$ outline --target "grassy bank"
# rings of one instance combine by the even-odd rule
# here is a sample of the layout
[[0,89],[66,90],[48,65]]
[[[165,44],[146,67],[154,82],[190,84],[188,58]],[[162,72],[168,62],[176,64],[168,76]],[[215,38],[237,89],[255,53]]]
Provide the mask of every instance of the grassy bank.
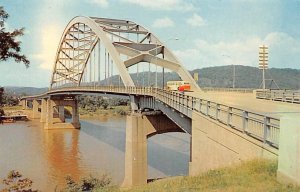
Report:
[[[131,192],[157,192],[164,191],[173,192],[177,191],[183,192],[196,191],[215,192],[219,191],[230,192],[234,191],[243,192],[254,192],[252,191],[260,192],[271,191],[269,192],[279,191],[277,192],[286,191],[293,192],[300,191],[300,188],[290,185],[285,185],[281,184],[276,181],[276,174],[277,166],[276,162],[267,160],[254,160],[252,161],[246,162],[239,165],[221,169],[215,170],[198,176],[192,177],[176,177],[158,180],[147,185],[133,188],[126,191]],[[120,189],[112,188],[108,191],[121,191]],[[95,191],[101,191],[100,189]]]
[[79,110],[80,118],[84,119],[97,118],[97,117],[110,116],[126,115],[130,108],[129,106],[113,106],[113,107],[105,109],[101,108],[96,110],[97,111],[89,111],[85,109],[81,108],[79,108]]

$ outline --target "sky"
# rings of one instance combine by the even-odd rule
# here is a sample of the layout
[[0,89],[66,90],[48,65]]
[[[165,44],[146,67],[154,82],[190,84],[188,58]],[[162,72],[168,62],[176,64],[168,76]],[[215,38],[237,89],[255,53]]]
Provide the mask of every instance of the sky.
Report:
[[1,0],[0,4],[10,15],[5,27],[10,31],[16,28],[25,27],[25,35],[18,39],[22,41],[22,51],[29,59],[31,63],[28,69],[21,63],[15,63],[13,59],[0,63],[0,86],[9,86],[48,87],[60,38],[66,26],[71,19],[77,16],[90,16],[131,20],[145,27],[157,36],[174,53],[188,70],[207,67],[229,65],[242,65],[258,67],[258,46],[263,45],[269,46],[269,67],[276,68],[291,68],[300,69],[300,0],[20,0],[19,0]]

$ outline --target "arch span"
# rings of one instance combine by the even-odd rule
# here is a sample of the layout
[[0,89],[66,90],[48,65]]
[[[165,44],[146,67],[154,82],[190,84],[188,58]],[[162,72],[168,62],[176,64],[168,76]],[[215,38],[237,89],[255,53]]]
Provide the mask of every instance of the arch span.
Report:
[[[114,64],[123,82],[124,86],[135,86],[133,81],[127,69],[128,68],[141,62],[147,62],[170,70],[177,73],[181,79],[190,82],[192,89],[200,89],[189,73],[169,49],[153,34],[145,28],[140,25],[128,20],[123,20],[92,17],[84,17],[80,16],[73,19],[69,22],[64,31],[57,51],[50,86],[51,88],[68,84],[72,84],[75,86],[80,86],[83,80],[84,75],[88,69],[87,64],[92,55],[91,53],[97,49],[100,56],[101,52],[105,53],[105,59],[98,59],[99,63],[103,61]],[[100,63],[98,68],[95,66],[93,70],[100,70]],[[109,64],[104,66],[110,68]],[[97,65],[95,62],[93,65]],[[98,50],[96,45],[98,45]]]

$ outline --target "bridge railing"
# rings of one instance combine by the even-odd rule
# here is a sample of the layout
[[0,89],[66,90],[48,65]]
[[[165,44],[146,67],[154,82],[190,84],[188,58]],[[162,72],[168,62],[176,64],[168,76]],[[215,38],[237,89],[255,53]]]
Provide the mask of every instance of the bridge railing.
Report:
[[280,122],[278,118],[270,117],[263,114],[226,105],[200,98],[190,96],[186,95],[176,92],[171,92],[166,90],[158,89],[153,89],[156,99],[160,100],[188,117],[192,117],[192,111],[196,111],[217,121],[223,124],[228,126],[257,139],[274,147],[278,149],[279,139],[279,124]]
[[256,98],[261,99],[265,99],[269,100],[287,102],[296,103],[300,104],[300,90],[256,90]]
[[226,88],[210,87],[202,87],[201,89],[206,92],[208,91],[209,93],[209,91],[220,92],[229,92],[244,93],[253,93],[253,90],[255,89],[249,88]]
[[170,91],[158,88],[148,87],[129,87],[107,86],[90,86],[86,87],[65,87],[51,90],[49,93],[63,91],[85,91],[123,94],[128,95],[142,95],[154,98],[156,101],[161,102],[169,106],[186,116],[192,118],[193,111],[198,112],[232,128],[239,131],[276,148],[278,148],[279,140],[279,119],[255,112],[234,107],[204,99],[183,94],[178,92]]

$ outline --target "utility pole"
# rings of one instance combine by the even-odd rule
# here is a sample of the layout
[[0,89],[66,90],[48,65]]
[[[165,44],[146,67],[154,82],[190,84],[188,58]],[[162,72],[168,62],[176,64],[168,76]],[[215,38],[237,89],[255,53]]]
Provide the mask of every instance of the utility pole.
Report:
[[263,70],[262,71],[262,85],[264,91],[266,89],[265,80],[266,82],[265,75],[265,70],[268,69],[268,47],[264,45],[263,45],[259,47],[259,69]]

